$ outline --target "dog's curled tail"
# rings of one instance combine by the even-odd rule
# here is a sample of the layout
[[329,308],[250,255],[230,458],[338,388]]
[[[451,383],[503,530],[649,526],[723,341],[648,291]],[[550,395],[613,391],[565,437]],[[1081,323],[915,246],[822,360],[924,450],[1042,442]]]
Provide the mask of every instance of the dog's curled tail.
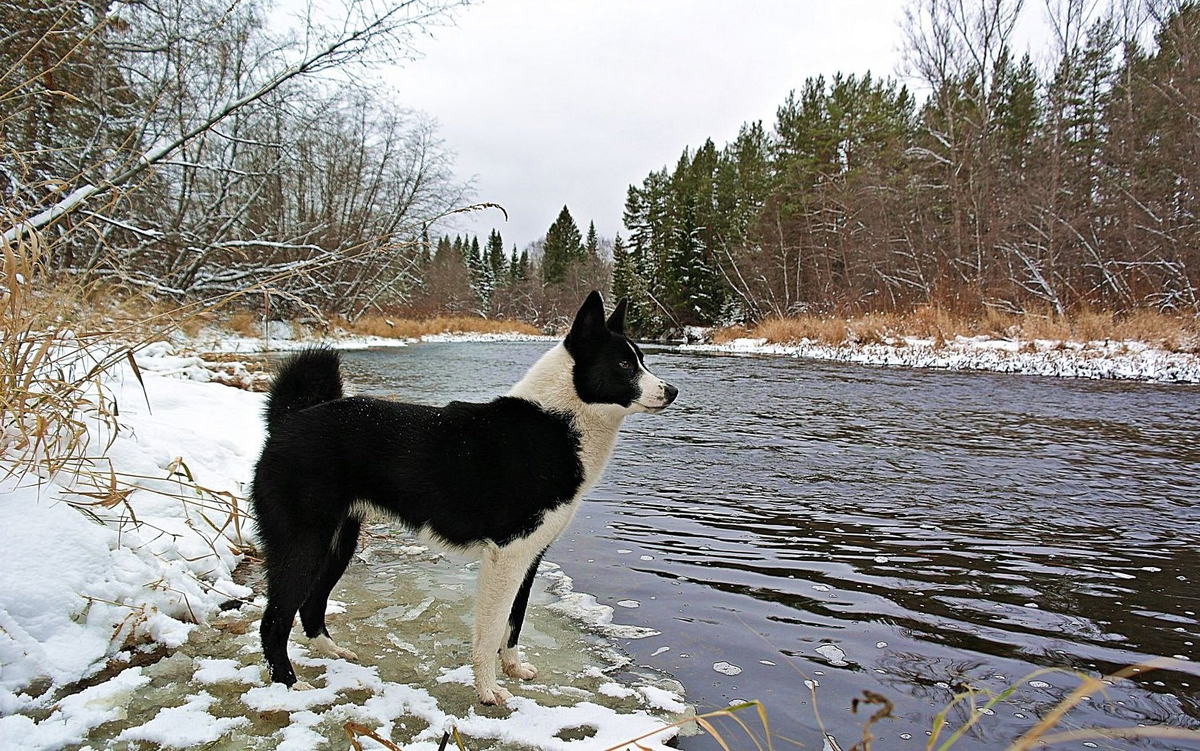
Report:
[[287,414],[340,398],[344,395],[340,371],[340,358],[338,352],[327,348],[312,348],[300,352],[289,357],[278,370],[269,393],[266,410],[267,432],[273,431]]

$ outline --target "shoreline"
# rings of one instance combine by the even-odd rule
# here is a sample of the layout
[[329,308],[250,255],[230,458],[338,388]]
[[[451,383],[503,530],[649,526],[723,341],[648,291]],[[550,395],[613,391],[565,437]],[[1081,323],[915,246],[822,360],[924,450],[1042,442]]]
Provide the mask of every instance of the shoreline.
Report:
[[[676,348],[681,351],[753,356],[783,356],[873,366],[1002,373],[1093,380],[1113,380],[1170,384],[1200,384],[1200,354],[1168,350],[1138,341],[1111,340],[1082,342],[1073,340],[1000,338],[984,335],[936,340],[914,336],[888,337],[878,343],[855,343],[851,341],[832,344],[805,339],[789,343],[773,343],[764,338],[744,337],[717,344],[708,341],[717,329],[690,329],[686,341],[638,340],[644,345]],[[248,355],[293,351],[312,346],[326,346],[343,350],[399,348],[421,343],[492,342],[556,342],[562,337],[513,333],[479,333],[451,332],[404,338],[391,338],[348,333],[334,336],[264,337],[231,336],[217,331],[206,331],[194,336],[181,336],[171,339],[178,347],[197,354]]]
[[742,338],[721,344],[695,343],[677,345],[682,351],[748,355],[784,356],[874,366],[989,372],[1096,380],[1116,380],[1172,384],[1200,384],[1200,355],[1168,351],[1137,342],[1073,342],[1069,341],[996,339],[984,336],[958,337],[938,344],[934,340],[911,337],[892,339],[880,344],[851,344],[829,345],[806,340],[792,344],[770,344],[764,339]]

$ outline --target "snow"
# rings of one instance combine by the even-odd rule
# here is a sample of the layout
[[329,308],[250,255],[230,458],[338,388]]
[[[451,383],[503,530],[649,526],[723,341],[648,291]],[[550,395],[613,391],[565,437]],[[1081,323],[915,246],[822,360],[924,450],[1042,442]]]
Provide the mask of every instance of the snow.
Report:
[[226,331],[218,329],[206,330],[191,338],[180,335],[175,343],[208,352],[229,354],[234,353],[246,354],[273,351],[286,352],[313,346],[325,346],[337,349],[352,350],[404,347],[417,342],[444,343],[469,342],[557,342],[561,337],[514,333],[453,333],[429,334],[416,338],[400,338],[353,335],[342,333],[325,336],[315,336],[301,328],[272,321],[268,325],[269,337],[232,336]]
[[[321,676],[315,689],[300,692],[267,683],[258,653],[257,622],[264,598],[233,578],[254,529],[244,507],[248,479],[263,440],[263,395],[213,382],[214,364],[162,341],[146,347],[135,356],[140,378],[127,362],[115,367],[104,384],[118,407],[120,427],[112,437],[100,423],[93,428],[89,446],[109,446],[105,456],[55,474],[15,473],[12,456],[0,457],[0,637],[0,748],[53,749],[74,745],[155,744],[166,749],[235,743],[258,732],[257,747],[306,749],[325,745],[345,721],[362,722],[386,737],[393,729],[411,725],[405,749],[435,749],[445,729],[518,747],[566,749],[614,746],[643,733],[662,731],[642,745],[658,749],[678,731],[666,725],[687,709],[677,692],[645,685],[618,701],[595,690],[611,678],[593,666],[579,672],[585,687],[562,685],[548,672],[544,683],[530,684],[503,710],[479,711],[470,687],[449,687],[464,704],[452,706],[425,687],[384,680],[378,667],[318,658],[293,638],[293,661]],[[570,578],[546,561],[542,570],[575,631],[638,636],[654,632],[612,623],[612,610],[571,589]],[[443,675],[449,682],[471,684],[470,670],[456,661]],[[236,620],[223,610],[232,599],[247,603]],[[421,601],[410,609],[417,625],[433,601]],[[429,557],[423,546],[401,546],[396,553]],[[283,728],[263,719],[287,713]],[[399,653],[428,652],[410,644]],[[149,655],[152,664],[130,664]],[[346,611],[337,602],[330,613]]]
[[1200,383],[1200,355],[1156,349],[1140,342],[1064,342],[1045,340],[1021,341],[980,336],[959,337],[937,344],[933,340],[908,337],[894,339],[882,344],[855,344],[827,345],[806,340],[795,344],[769,344],[763,339],[743,338],[720,344],[684,344],[682,350],[750,355],[780,355],[859,364],[956,370],[976,370],[1071,378],[1135,380],[1158,382]]
[[118,736],[118,740],[151,741],[163,748],[190,748],[202,744],[216,742],[231,731],[249,723],[245,717],[214,717],[208,711],[215,701],[214,697],[203,691],[197,695],[190,697],[184,705],[162,709],[151,721],[137,727],[127,729]]

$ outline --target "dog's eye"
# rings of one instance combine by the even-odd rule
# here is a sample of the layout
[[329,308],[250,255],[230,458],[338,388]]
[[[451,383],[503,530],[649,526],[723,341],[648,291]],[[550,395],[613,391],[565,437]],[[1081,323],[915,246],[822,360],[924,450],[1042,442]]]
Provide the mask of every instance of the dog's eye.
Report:
[[633,369],[633,365],[631,361],[627,360],[621,360],[618,364],[620,368],[627,370]]

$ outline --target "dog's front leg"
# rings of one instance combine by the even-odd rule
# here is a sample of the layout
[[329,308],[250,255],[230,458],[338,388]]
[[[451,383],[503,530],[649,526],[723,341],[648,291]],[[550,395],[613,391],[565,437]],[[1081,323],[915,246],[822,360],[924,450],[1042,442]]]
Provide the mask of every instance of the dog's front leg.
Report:
[[537,676],[538,672],[535,666],[526,662],[522,662],[518,644],[532,586],[543,553],[539,553],[528,568],[524,579],[514,600],[505,631],[500,654],[501,668],[507,676],[524,680],[531,680]]
[[502,705],[511,697],[510,693],[498,685],[496,675],[497,655],[502,646],[508,624],[508,616],[531,563],[531,556],[524,551],[490,545],[483,555],[478,585],[472,656],[475,687],[481,703]]

